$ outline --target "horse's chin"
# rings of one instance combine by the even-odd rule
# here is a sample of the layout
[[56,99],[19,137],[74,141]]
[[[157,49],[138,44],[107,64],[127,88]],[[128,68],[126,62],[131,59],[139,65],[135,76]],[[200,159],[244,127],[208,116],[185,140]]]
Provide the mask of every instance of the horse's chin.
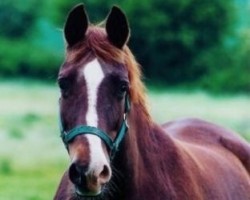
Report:
[[75,186],[75,191],[78,196],[83,197],[97,197],[101,194],[101,190],[96,192],[88,191],[90,190],[85,190],[79,187]]

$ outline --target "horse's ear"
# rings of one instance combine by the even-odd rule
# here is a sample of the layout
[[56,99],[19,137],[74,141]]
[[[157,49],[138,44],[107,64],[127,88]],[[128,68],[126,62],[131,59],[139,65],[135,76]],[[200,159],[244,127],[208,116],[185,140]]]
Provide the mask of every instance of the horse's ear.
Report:
[[87,15],[83,4],[80,4],[76,6],[69,12],[64,28],[64,33],[66,41],[67,41],[68,47],[72,47],[73,46],[84,39],[86,31],[88,27],[88,17]]
[[122,49],[125,44],[127,43],[129,36],[130,32],[128,23],[127,19],[125,15],[121,10],[121,9],[116,6],[113,6],[107,18],[106,25],[106,29],[109,41],[115,46],[121,49]]

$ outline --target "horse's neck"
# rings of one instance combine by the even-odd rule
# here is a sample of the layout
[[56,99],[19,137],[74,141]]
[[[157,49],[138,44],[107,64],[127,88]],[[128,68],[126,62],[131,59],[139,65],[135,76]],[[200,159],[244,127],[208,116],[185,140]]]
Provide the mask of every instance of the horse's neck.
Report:
[[[172,186],[171,179],[171,174],[173,170],[175,170],[176,165],[180,165],[178,157],[179,157],[178,152],[173,140],[167,135],[164,132],[159,126],[149,120],[146,114],[144,115],[143,111],[138,105],[132,112],[130,118],[130,127],[128,135],[125,146],[124,164],[127,168],[126,170],[128,174],[125,175],[129,185],[135,190],[138,195],[143,195],[140,193],[143,193],[149,197],[152,191],[154,195],[157,192],[164,194],[168,191],[170,199],[173,196],[170,190]],[[156,187],[158,186],[154,184],[161,184],[161,187]],[[155,200],[155,197],[150,198]],[[145,194],[144,191],[148,191]]]

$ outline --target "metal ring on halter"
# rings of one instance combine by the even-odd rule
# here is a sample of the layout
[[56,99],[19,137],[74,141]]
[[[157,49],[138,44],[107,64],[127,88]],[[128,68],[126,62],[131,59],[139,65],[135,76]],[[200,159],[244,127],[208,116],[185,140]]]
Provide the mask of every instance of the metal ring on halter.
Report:
[[125,113],[124,112],[123,119],[127,127],[128,129],[129,127],[127,119],[127,113]]

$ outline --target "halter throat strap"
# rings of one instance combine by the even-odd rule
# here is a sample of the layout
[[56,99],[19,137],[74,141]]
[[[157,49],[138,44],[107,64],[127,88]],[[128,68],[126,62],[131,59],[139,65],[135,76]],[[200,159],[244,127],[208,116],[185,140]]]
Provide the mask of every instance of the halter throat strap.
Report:
[[130,102],[129,97],[126,93],[125,100],[125,108],[123,120],[120,127],[114,140],[112,140],[110,136],[99,128],[90,126],[82,125],[77,126],[70,130],[66,132],[64,129],[60,118],[61,137],[67,149],[68,149],[68,145],[76,136],[81,135],[85,135],[89,134],[98,136],[106,145],[109,148],[110,152],[110,159],[114,159],[115,154],[119,149],[119,147],[128,130],[127,117],[128,112],[129,114],[130,108]]

